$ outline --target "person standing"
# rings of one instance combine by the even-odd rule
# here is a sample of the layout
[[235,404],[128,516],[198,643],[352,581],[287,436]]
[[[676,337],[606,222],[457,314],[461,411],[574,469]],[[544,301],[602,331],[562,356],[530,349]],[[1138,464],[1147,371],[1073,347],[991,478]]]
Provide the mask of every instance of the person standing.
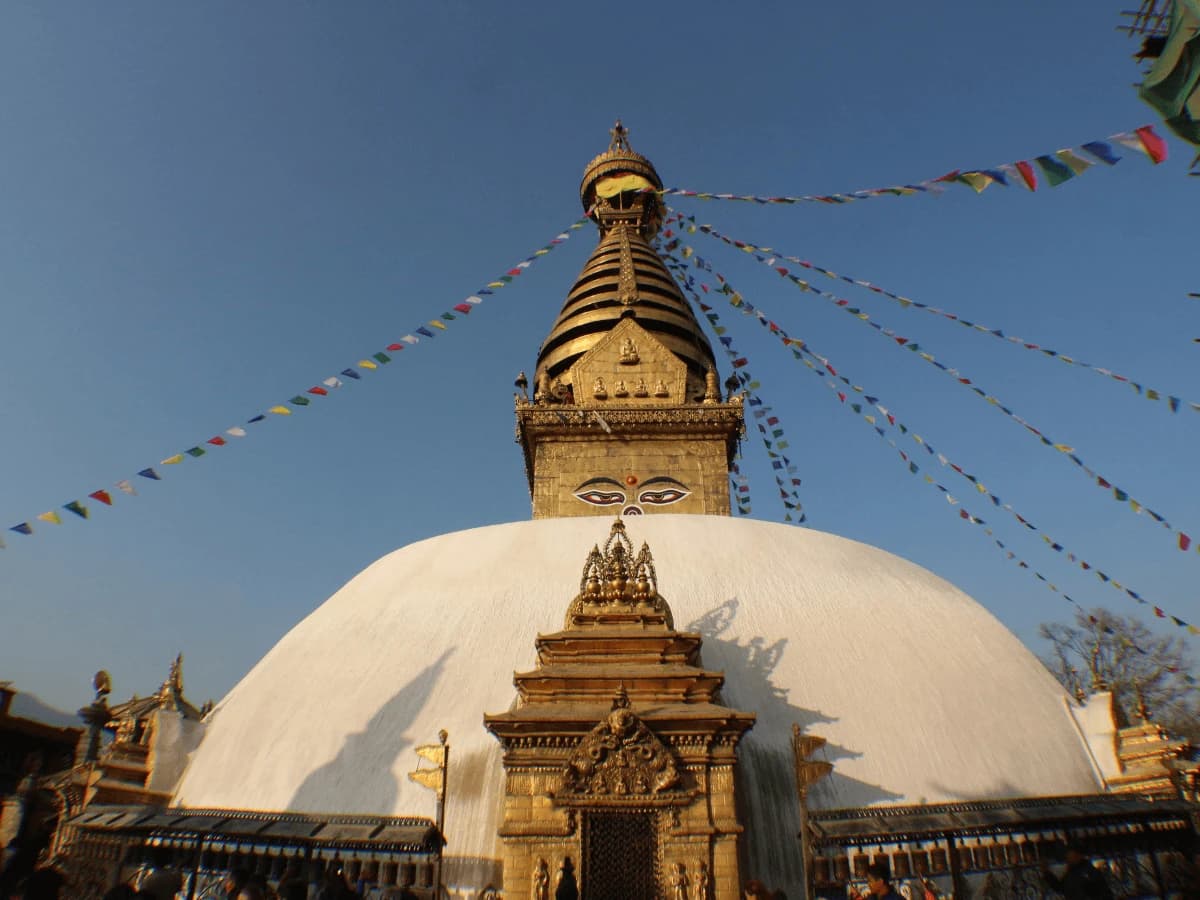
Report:
[[555,893],[555,900],[579,900],[578,886],[574,872],[574,866],[570,856],[566,856],[563,860],[558,877]]
[[877,863],[873,863],[867,867],[867,883],[869,896],[878,900],[903,900],[900,894],[895,891],[890,880],[890,872],[887,866]]
[[1103,873],[1094,866],[1078,845],[1069,845],[1066,851],[1066,860],[1067,866],[1063,876],[1059,878],[1052,872],[1048,861],[1043,860],[1041,866],[1043,878],[1048,886],[1053,890],[1064,895],[1067,900],[1112,900],[1112,895]]

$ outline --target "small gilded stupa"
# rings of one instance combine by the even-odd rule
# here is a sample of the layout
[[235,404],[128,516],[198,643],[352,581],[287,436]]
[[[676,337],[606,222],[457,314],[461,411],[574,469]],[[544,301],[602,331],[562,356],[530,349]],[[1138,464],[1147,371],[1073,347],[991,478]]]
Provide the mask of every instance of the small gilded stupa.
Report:
[[525,393],[517,397],[517,437],[523,447],[535,518],[620,513],[633,516],[656,511],[729,515],[728,471],[743,425],[740,396],[722,399],[711,346],[675,281],[651,245],[663,221],[662,182],[650,161],[630,147],[627,130],[617,121],[609,148],[587,164],[580,189],[581,204],[599,228],[600,240],[574,284],[538,354],[532,399]]

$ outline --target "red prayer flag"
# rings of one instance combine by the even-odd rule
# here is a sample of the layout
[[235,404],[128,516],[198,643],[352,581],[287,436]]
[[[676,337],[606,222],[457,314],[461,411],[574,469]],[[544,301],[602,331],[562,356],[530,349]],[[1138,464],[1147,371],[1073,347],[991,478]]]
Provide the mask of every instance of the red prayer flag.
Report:
[[518,276],[522,274],[522,269],[518,268],[508,270],[507,275],[514,276]]
[[458,311],[464,314],[469,314],[471,311],[471,305],[464,303],[458,303],[453,308]]
[[223,446],[226,444],[226,440],[220,436],[215,436],[207,441],[210,445],[219,446]]
[[1146,152],[1155,165],[1167,159],[1168,149],[1166,142],[1154,132],[1152,126],[1144,126],[1135,130]]
[[1030,191],[1035,191],[1037,187],[1037,177],[1035,171],[1032,166],[1028,161],[1017,161],[1015,165]]
[[1178,544],[1180,551],[1187,551],[1191,543],[1191,538],[1185,533],[1179,531]]
[[1156,616],[1160,618],[1166,618],[1164,611],[1160,608],[1156,606],[1153,608]]
[[388,351],[397,352],[404,349],[404,344],[392,343],[394,344],[389,344],[386,348]]
[[322,396],[328,396],[328,391],[324,388],[319,386],[315,386],[308,389],[307,393]]
[[112,505],[112,499],[110,494],[104,490],[98,490],[89,494],[88,496],[107,505]]
[[954,181],[960,173],[960,170],[954,170],[940,177],[933,179],[934,182],[947,182]]

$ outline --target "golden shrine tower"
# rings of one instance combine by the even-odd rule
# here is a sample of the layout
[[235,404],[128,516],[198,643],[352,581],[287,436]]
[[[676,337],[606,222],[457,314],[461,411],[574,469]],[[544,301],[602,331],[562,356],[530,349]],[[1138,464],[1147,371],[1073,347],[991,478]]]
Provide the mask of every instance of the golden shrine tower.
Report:
[[581,204],[600,230],[600,241],[577,279],[538,355],[532,398],[524,390],[517,398],[517,438],[523,447],[535,518],[614,514],[636,515],[656,511],[730,515],[728,472],[743,426],[740,396],[723,401],[710,344],[671,274],[651,245],[663,221],[662,182],[650,161],[630,148],[627,132],[617,121],[609,148],[586,167],[580,189]]
[[735,794],[737,747],[756,715],[723,706],[720,696],[724,673],[703,668],[700,634],[675,629],[671,607],[659,593],[653,558],[646,543],[636,555],[619,519],[602,550],[595,546],[586,559],[577,595],[568,603],[563,630],[536,636],[537,668],[514,676],[519,699],[508,712],[484,716],[485,725],[503,746],[504,802],[499,831],[506,896],[549,900],[555,880],[575,877],[584,900],[731,900],[739,896],[739,843],[742,831]]

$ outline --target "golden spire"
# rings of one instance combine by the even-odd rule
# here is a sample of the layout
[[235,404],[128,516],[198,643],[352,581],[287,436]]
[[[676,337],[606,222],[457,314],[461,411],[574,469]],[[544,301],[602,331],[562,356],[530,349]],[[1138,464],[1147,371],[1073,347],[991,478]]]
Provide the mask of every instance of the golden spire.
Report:
[[569,371],[573,363],[605,337],[624,318],[633,318],[688,366],[686,397],[676,398],[676,402],[699,402],[706,394],[706,372],[715,366],[712,350],[679,287],[650,243],[658,233],[663,217],[662,182],[651,161],[631,148],[628,130],[618,121],[610,132],[610,147],[587,164],[580,189],[581,204],[599,228],[601,240],[578,277],[539,353],[534,383],[551,386],[559,382],[579,393],[584,386],[570,385]]

